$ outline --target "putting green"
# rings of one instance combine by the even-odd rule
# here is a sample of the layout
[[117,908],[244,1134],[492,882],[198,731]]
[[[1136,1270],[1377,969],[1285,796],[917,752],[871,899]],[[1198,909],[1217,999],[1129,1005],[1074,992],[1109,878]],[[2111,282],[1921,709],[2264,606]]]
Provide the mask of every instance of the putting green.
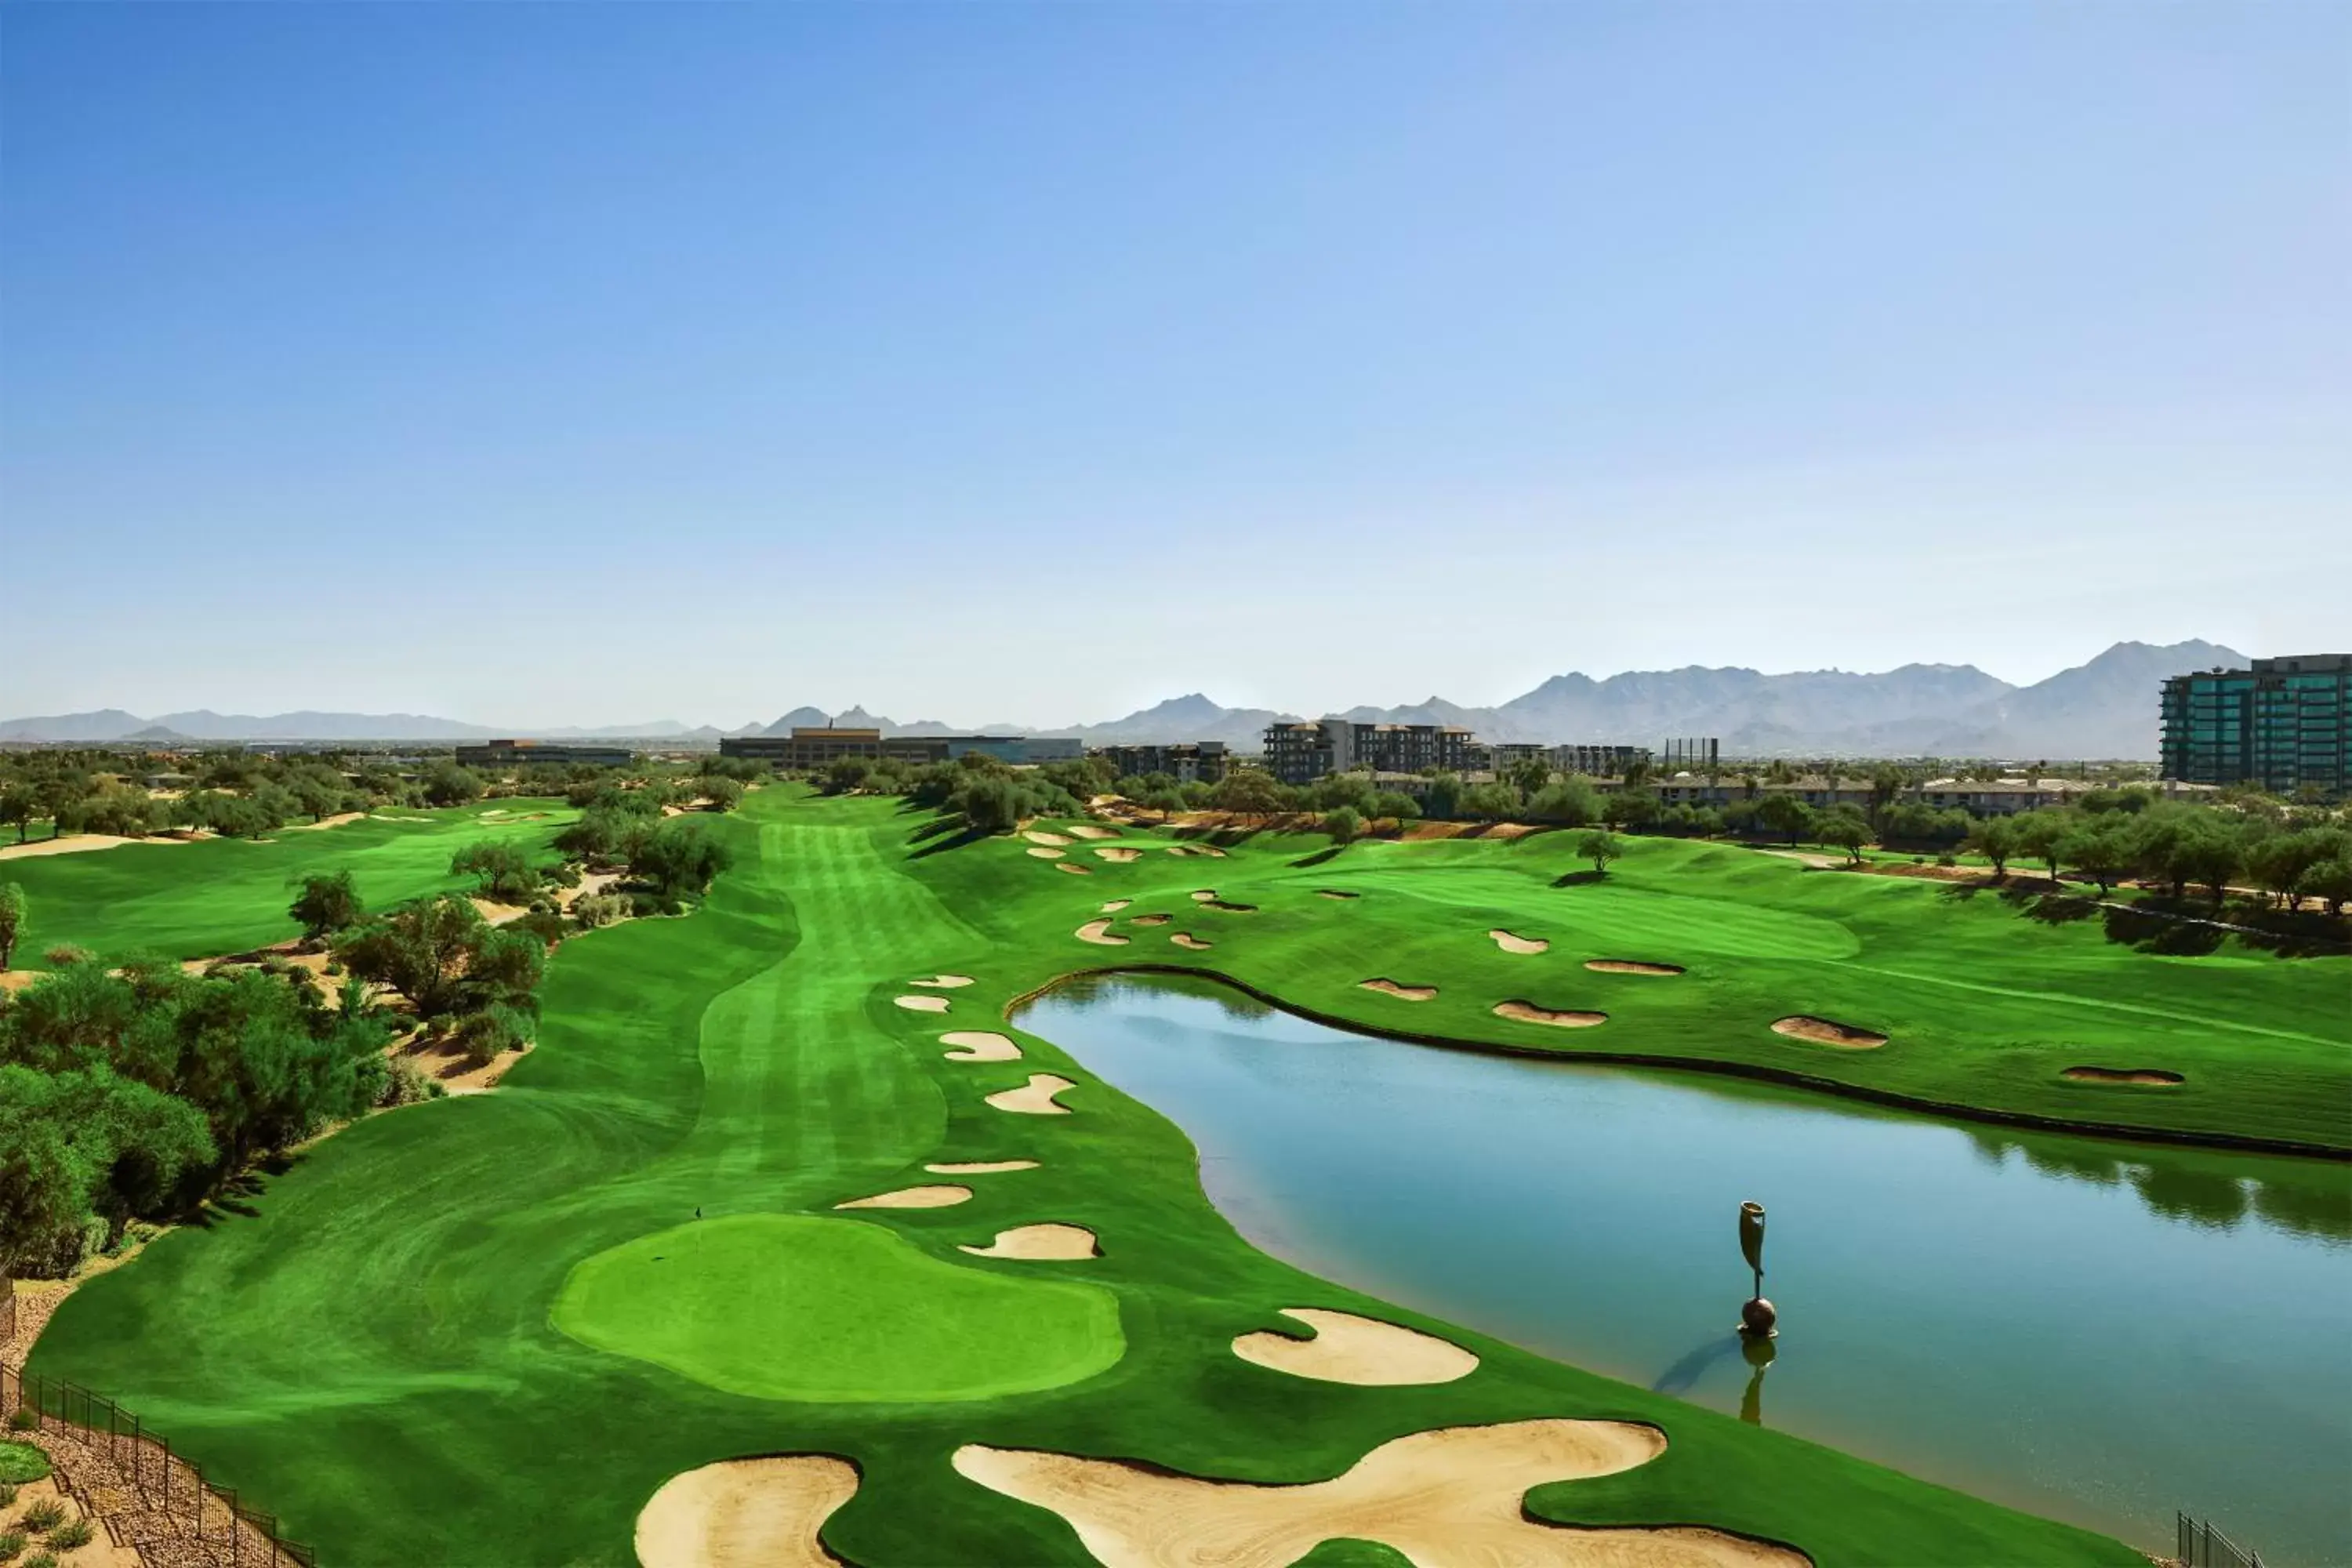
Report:
[[1016,1279],[938,1261],[890,1230],[856,1221],[761,1213],[692,1223],[636,1238],[585,1259],[569,1277],[551,1310],[556,1327],[597,1349],[655,1363],[714,1388],[758,1398],[847,1403],[971,1400],[1059,1387],[1092,1376],[1117,1363],[1125,1350],[1115,1297],[1097,1287],[1075,1281]]

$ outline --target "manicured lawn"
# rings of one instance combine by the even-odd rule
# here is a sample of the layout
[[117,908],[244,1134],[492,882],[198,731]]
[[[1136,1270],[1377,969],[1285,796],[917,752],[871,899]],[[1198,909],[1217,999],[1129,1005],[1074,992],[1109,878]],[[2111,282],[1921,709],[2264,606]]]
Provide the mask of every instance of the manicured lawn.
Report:
[[303,877],[350,870],[371,909],[464,885],[447,871],[450,857],[476,840],[510,838],[539,847],[578,815],[560,800],[516,799],[436,811],[401,812],[320,828],[286,827],[266,841],[208,839],[184,843],[135,843],[88,852],[0,859],[0,880],[24,886],[31,910],[14,963],[20,968],[47,967],[42,952],[59,944],[78,945],[108,957],[142,952],[170,959],[206,957],[244,951],[299,934],[286,910]]
[[[1129,833],[1131,864],[1070,848],[1079,878],[1004,839],[919,855],[919,818],[877,800],[818,801],[769,789],[720,824],[738,862],[693,916],[636,921],[567,942],[551,963],[541,1042],[494,1094],[385,1113],[312,1147],[239,1215],[174,1233],[76,1292],[42,1338],[33,1368],[112,1394],[337,1563],[627,1563],[635,1511],[673,1474],[735,1455],[818,1452],[854,1459],[860,1489],[824,1531],[831,1550],[861,1565],[1085,1563],[1088,1557],[1060,1518],[961,1479],[948,1458],[964,1442],[1136,1458],[1195,1474],[1274,1482],[1328,1479],[1387,1439],[1436,1426],[1567,1415],[1654,1421],[1671,1444],[1654,1464],[1529,1494],[1539,1517],[1591,1524],[1700,1523],[1797,1544],[1823,1564],[2137,1563],[2119,1542],[2031,1518],[1369,1300],[1250,1250],[1204,1199],[1185,1138],[1053,1046],[1001,1022],[1007,1003],[1069,969],[1128,961],[1212,964],[1318,1010],[1570,1048],[1618,1033],[1644,1049],[1810,1061],[1829,1052],[1770,1034],[1771,1018],[1803,1010],[1887,1027],[1898,1082],[2000,1093],[2061,1095],[2037,1076],[2053,1053],[2179,1042],[2278,1077],[2278,1125],[2291,1085],[2342,1088],[2341,1037],[2318,966],[2178,967],[1901,882],[1822,875],[1740,851],[1643,841],[1608,884],[1552,884],[1575,865],[1562,842],[1361,847],[1307,867],[1315,841],[1254,842],[1222,860],[1171,857],[1159,836]],[[1240,1361],[1229,1343],[1301,1304],[1356,1310],[1448,1335],[1483,1357],[1478,1372],[1444,1385],[1370,1388],[1302,1380]],[[925,1163],[1022,1159],[1037,1170],[963,1177],[974,1197],[952,1207],[830,1212],[840,1201],[936,1180]],[[1103,1256],[1051,1264],[960,1253],[1007,1228],[1048,1221],[1089,1227]],[[1505,1023],[1486,1009],[1512,996],[1612,1012],[1602,1027],[1570,1032]],[[1071,1079],[1061,1116],[1008,1114],[983,1101],[1040,1071]],[[950,1061],[938,1037],[971,1027],[1011,1034],[1024,1060]],[[698,1232],[719,1288],[653,1285]],[[1408,1005],[1354,988],[1371,973],[1440,985],[1439,1001]],[[1591,973],[1587,955],[1686,963],[1675,979]],[[1115,897],[1127,948],[1092,947],[1071,933]],[[1488,926],[1553,939],[1545,955],[1502,954]],[[2193,1055],[2199,1092],[2159,1103],[2225,1114]],[[971,988],[909,993],[911,977],[971,974]],[[1186,897],[1209,887],[1258,912],[1217,912]],[[916,993],[949,998],[945,1015],[895,1005]],[[1886,1072],[1845,1052],[1821,1071]],[[2032,1042],[2056,1019],[2071,1026],[2063,1047]],[[1181,931],[1216,944],[1194,954],[1167,940]]]

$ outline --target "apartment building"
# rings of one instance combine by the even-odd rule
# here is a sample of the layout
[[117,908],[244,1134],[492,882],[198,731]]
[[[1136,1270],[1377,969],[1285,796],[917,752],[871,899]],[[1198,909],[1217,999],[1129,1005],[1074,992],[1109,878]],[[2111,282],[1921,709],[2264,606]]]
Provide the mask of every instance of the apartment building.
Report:
[[1229,764],[1228,749],[1223,742],[1208,741],[1161,744],[1112,745],[1095,748],[1090,754],[1106,759],[1119,777],[1142,777],[1156,773],[1165,775],[1181,784],[1196,782],[1213,784],[1223,779]]
[[744,736],[721,739],[720,755],[755,759],[784,771],[819,770],[844,757],[887,758],[916,764],[950,761],[975,751],[1012,765],[1033,765],[1044,762],[1078,759],[1084,749],[1076,738],[963,736],[886,736],[877,728],[794,727],[788,736]]
[[2173,677],[2164,682],[2160,695],[2161,773],[2164,779],[2212,785],[2250,784],[2283,795],[2308,789],[2340,798],[2352,787],[2352,653],[2257,658],[2245,669],[2214,669]]
[[546,742],[524,739],[495,739],[475,743],[460,744],[455,748],[456,761],[462,766],[496,770],[516,766],[543,764],[568,765],[583,763],[603,766],[627,766],[637,754],[627,746]]
[[1268,725],[1264,739],[1266,770],[1285,784],[1306,784],[1328,774],[1367,769],[1378,773],[1416,774],[1431,768],[1466,773],[1484,760],[1469,729],[1460,726],[1360,722],[1339,719]]

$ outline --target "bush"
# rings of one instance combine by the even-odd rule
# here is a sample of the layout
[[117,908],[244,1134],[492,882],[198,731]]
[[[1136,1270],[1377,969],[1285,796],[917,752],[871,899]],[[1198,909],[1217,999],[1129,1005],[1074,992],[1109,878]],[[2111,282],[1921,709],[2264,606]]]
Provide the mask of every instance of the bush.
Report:
[[427,1079],[415,1062],[402,1058],[392,1063],[383,1086],[377,1098],[377,1105],[389,1108],[416,1103],[430,1098],[439,1086]]
[[20,1531],[12,1530],[0,1533],[0,1562],[13,1561],[24,1551],[27,1543],[27,1537]]
[[14,1501],[13,1489],[16,1485],[45,1479],[50,1472],[49,1461],[42,1449],[30,1444],[0,1441],[0,1488],[5,1488],[10,1495],[0,1498],[0,1508]]
[[8,1426],[12,1429],[22,1431],[38,1429],[41,1418],[37,1410],[31,1406],[21,1406],[12,1413],[8,1420]]
[[24,1529],[36,1533],[48,1532],[66,1522],[67,1515],[63,1507],[54,1500],[46,1499],[30,1505],[18,1519],[17,1523]]
[[94,1537],[93,1528],[87,1520],[77,1519],[50,1530],[47,1538],[47,1544],[59,1550],[70,1552],[89,1543]]
[[583,930],[593,930],[623,918],[628,911],[628,905],[620,898],[610,895],[598,894],[583,896],[574,900],[571,911],[573,919]]
[[26,1559],[20,1568],[58,1568],[58,1560],[48,1551],[41,1551]]
[[14,1505],[17,1493],[16,1484],[6,1482],[0,1482],[0,1510]]

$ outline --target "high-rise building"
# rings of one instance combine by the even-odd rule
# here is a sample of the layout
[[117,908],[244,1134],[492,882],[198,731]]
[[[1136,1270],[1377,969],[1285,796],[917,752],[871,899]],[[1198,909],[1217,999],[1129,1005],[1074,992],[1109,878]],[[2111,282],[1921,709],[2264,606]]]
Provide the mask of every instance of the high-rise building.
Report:
[[1316,722],[1271,724],[1265,731],[1265,766],[1276,778],[1286,784],[1305,784],[1331,773],[1366,769],[1378,773],[1414,774],[1432,768],[1458,773],[1469,771],[1474,763],[1472,731],[1464,727],[1429,724],[1370,723],[1328,718]]
[[2292,795],[2307,789],[2341,797],[2352,779],[2352,653],[2258,658],[2246,670],[2219,668],[2172,677],[2164,682],[2161,698],[2161,773],[2165,779],[2208,784],[2252,784],[2273,793]]

